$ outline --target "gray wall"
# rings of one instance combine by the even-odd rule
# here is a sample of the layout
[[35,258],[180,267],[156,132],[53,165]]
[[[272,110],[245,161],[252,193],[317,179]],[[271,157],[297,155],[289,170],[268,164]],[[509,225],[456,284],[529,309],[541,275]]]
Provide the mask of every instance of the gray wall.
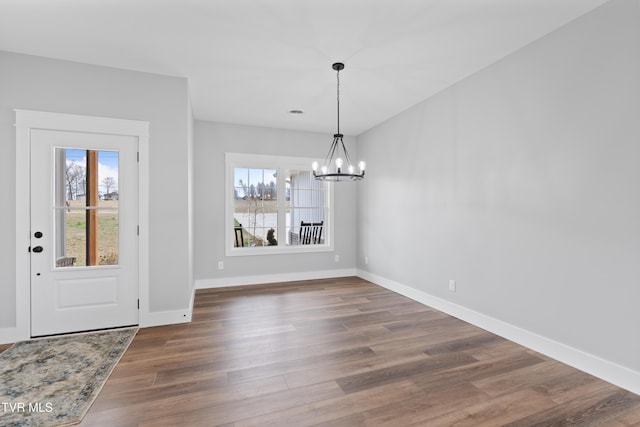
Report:
[[[359,155],[368,162],[368,177],[358,189],[358,268],[416,289],[638,371],[640,367],[640,309],[640,3],[636,0],[614,0],[358,137]],[[457,279],[457,293],[448,292],[448,279]]]
[[190,114],[186,79],[128,71],[4,52],[0,52],[0,145],[4,154],[0,157],[0,177],[5,208],[0,211],[0,257],[2,264],[0,271],[0,328],[15,326],[15,288],[29,284],[16,284],[15,263],[15,149],[14,108],[23,109],[150,121],[150,225],[150,312],[161,312],[188,308],[190,303],[189,263],[188,142],[188,126]]
[[[194,154],[195,212],[195,252],[196,280],[311,272],[340,269],[355,268],[355,221],[356,183],[346,182],[335,185],[335,217],[334,252],[226,257],[224,244],[225,226],[224,184],[225,180],[225,152],[304,157],[323,159],[332,141],[332,131],[322,134],[196,121]],[[352,158],[356,156],[354,138],[344,137]],[[224,261],[225,270],[218,270],[217,261]],[[334,261],[334,254],[340,254],[340,263]]]

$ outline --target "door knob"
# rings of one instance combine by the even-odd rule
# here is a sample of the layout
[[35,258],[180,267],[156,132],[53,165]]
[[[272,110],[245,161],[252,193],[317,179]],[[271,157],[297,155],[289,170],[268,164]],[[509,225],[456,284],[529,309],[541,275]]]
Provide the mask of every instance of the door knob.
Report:
[[37,246],[33,248],[32,251],[36,253],[39,253],[43,251],[43,247],[41,246]]
[[42,232],[38,231],[34,233],[34,237],[37,238],[42,238],[43,234]]

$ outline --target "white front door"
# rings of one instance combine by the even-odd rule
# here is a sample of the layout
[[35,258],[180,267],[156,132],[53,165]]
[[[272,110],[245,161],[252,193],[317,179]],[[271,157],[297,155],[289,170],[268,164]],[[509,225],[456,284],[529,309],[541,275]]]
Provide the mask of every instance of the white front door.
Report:
[[31,194],[31,336],[39,336],[138,324],[138,167],[137,160],[138,138],[129,136],[33,129],[31,133]]

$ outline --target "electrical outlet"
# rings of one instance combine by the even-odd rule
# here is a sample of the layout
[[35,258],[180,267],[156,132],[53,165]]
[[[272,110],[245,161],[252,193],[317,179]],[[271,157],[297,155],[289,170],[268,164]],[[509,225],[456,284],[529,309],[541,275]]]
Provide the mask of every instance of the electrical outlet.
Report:
[[452,292],[456,292],[456,281],[454,280],[449,280],[449,290]]
[[224,269],[224,263],[223,261],[219,261],[218,264],[218,269],[220,270]]
[[335,256],[335,261],[336,263],[340,262],[340,257],[337,253]]

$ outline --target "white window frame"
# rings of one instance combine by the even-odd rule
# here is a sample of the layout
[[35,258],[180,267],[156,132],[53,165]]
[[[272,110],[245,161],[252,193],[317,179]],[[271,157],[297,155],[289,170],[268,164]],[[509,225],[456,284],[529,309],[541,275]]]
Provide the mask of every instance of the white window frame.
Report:
[[[326,252],[334,251],[333,240],[333,220],[334,216],[333,189],[331,183],[325,182],[325,210],[326,214],[324,230],[324,243],[309,245],[285,245],[254,247],[234,247],[235,233],[233,229],[234,207],[235,198],[234,193],[234,169],[239,168],[276,169],[279,176],[284,176],[284,170],[311,170],[311,165],[314,159],[309,158],[263,155],[240,153],[227,153],[225,155],[225,238],[224,242],[226,256],[244,256],[303,253]],[[286,188],[282,180],[277,180],[277,187],[278,200],[284,200]],[[279,211],[278,216],[278,229],[286,229],[284,214]]]

